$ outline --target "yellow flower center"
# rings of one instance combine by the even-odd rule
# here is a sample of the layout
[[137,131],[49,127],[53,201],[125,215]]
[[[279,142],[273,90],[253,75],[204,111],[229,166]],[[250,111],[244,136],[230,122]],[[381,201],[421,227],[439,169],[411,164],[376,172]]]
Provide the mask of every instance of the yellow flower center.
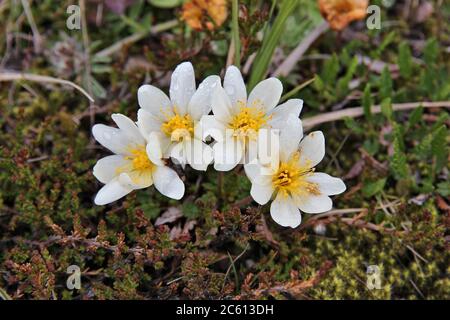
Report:
[[270,116],[267,116],[264,110],[255,106],[248,107],[248,106],[240,102],[237,102],[241,105],[238,113],[233,116],[228,126],[235,131],[234,136],[254,136],[256,132],[270,120]]
[[126,159],[131,161],[132,165],[133,171],[138,171],[151,170],[154,166],[154,164],[149,159],[144,145],[140,147],[135,149],[131,149],[130,151],[131,155],[126,157]]
[[179,141],[185,138],[189,138],[193,136],[194,130],[194,123],[189,113],[183,116],[179,114],[179,113],[175,111],[175,115],[171,117],[165,122],[162,124],[161,128],[162,132],[166,134],[173,141]]
[[307,165],[303,166],[299,165],[299,159],[300,155],[297,151],[288,162],[282,163],[280,165],[277,172],[272,177],[272,182],[275,189],[285,196],[293,194],[299,195],[306,194],[313,194],[317,195],[320,194],[317,184],[308,181],[305,179],[314,172],[314,169]]

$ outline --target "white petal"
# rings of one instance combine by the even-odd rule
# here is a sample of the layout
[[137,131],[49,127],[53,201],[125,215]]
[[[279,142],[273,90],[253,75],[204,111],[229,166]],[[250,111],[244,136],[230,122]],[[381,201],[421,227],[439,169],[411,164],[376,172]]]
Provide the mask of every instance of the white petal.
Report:
[[291,198],[278,194],[274,201],[272,203],[270,209],[271,216],[273,220],[282,226],[296,228],[301,222],[301,214],[299,210]]
[[267,112],[271,111],[278,103],[280,99],[283,89],[281,82],[275,78],[269,78],[264,80],[257,84],[250,94],[248,100],[247,106],[251,107],[255,107],[262,108]]
[[241,160],[243,156],[244,151],[243,146],[239,140],[234,138],[228,138],[223,141],[215,143],[213,147],[214,157],[214,166],[215,170],[220,171],[228,171],[234,168]]
[[170,89],[170,98],[172,102],[173,107],[182,115],[186,114],[188,104],[195,91],[195,78],[193,66],[190,62],[183,62],[177,66],[173,73],[171,78]]
[[317,184],[319,189],[322,194],[329,195],[336,195],[342,193],[347,189],[343,181],[339,178],[333,177],[325,173],[316,172],[307,178],[308,181],[312,182]]
[[188,107],[188,112],[194,120],[200,120],[201,116],[209,114],[211,110],[211,97],[214,90],[216,86],[220,86],[220,76],[213,75],[204,79],[197,89],[189,102]]
[[118,178],[115,178],[101,188],[97,194],[94,201],[96,205],[105,205],[109,203],[113,202],[123,197],[133,190],[124,186],[118,181]]
[[212,97],[212,110],[214,115],[220,122],[227,123],[231,120],[233,107],[229,98],[224,89],[220,85],[214,89]]
[[147,156],[148,156],[151,162],[157,165],[164,165],[164,161],[162,160],[163,156],[163,149],[161,143],[161,134],[156,132],[151,132],[153,133],[150,133],[146,147]]
[[190,166],[196,170],[202,171],[206,171],[207,167],[213,160],[213,151],[211,147],[200,140],[197,139],[194,139],[183,142],[184,152],[187,162]]
[[117,125],[122,132],[132,141],[136,144],[141,145],[145,143],[145,141],[136,124],[129,118],[121,114],[116,113],[111,116],[113,120]]
[[272,184],[268,184],[262,185],[264,184],[253,183],[251,187],[251,195],[254,200],[261,205],[263,205],[267,203],[270,199],[274,191]]
[[153,173],[153,178],[154,184],[157,190],[164,195],[170,198],[178,200],[182,198],[184,194],[185,190],[184,184],[180,178],[174,170],[165,166],[158,166]]
[[299,161],[301,166],[305,166],[312,167],[316,166],[323,158],[325,154],[325,141],[323,133],[320,131],[316,131],[309,134],[305,137],[303,139],[300,143],[299,149],[300,153],[300,157]]
[[121,155],[111,155],[98,160],[96,164],[93,169],[93,173],[96,178],[101,182],[105,184],[109,182],[117,176],[117,169],[121,167],[127,166],[129,164],[129,160],[127,160]]
[[298,207],[301,210],[307,213],[315,214],[316,213],[320,213],[328,211],[332,209],[332,200],[328,196],[323,194],[317,195],[308,194],[308,195],[297,196],[293,196],[295,202]]
[[121,173],[118,178],[120,183],[125,187],[133,190],[147,188],[153,184],[152,174],[152,170],[148,169],[149,170],[136,170],[128,172]]
[[165,114],[169,116],[173,115],[172,108],[172,103],[164,92],[157,88],[151,85],[142,85],[138,90],[138,102],[139,106],[149,112],[153,115],[159,118],[165,118]]
[[296,115],[290,114],[286,120],[282,129],[280,129],[280,160],[283,162],[287,162],[294,152],[295,153],[299,148],[299,144],[303,136],[303,131],[302,124],[300,120]]
[[288,115],[292,114],[296,116],[297,117],[299,117],[301,111],[303,106],[303,100],[299,99],[290,99],[285,102],[286,103],[281,104],[276,107],[269,113],[272,117],[272,118],[271,122],[276,123],[281,122],[288,117]]
[[119,154],[129,154],[130,143],[132,143],[126,135],[119,129],[108,126],[101,124],[95,124],[92,129],[92,133],[94,137],[100,144],[114,153]]
[[258,162],[254,162],[252,163],[244,164],[244,170],[246,174],[248,179],[252,182],[256,179],[261,175],[261,166]]
[[245,84],[242,75],[240,71],[237,67],[233,66],[228,66],[224,79],[224,88],[226,93],[229,97],[232,105],[235,107],[237,106],[239,101],[245,104],[247,100],[247,93]]
[[161,131],[162,122],[161,119],[156,117],[146,110],[142,109],[138,109],[138,118],[137,125],[143,137],[148,137],[151,132],[157,132]]
[[223,141],[225,137],[225,133],[226,129],[225,124],[221,122],[214,116],[210,115],[207,115],[202,117],[199,123],[199,128],[202,133],[201,134],[201,138],[205,141],[210,137],[217,141]]

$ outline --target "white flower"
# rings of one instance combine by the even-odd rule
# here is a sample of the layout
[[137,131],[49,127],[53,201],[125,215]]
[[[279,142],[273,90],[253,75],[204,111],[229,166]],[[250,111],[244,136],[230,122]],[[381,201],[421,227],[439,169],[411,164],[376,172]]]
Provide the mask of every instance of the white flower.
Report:
[[138,125],[143,135],[147,137],[152,133],[158,133],[164,158],[171,157],[183,166],[187,163],[197,170],[205,170],[213,159],[211,147],[203,143],[199,121],[203,115],[207,115],[211,110],[211,92],[215,87],[220,85],[220,77],[214,75],[205,78],[196,91],[194,70],[191,62],[184,62],[177,66],[172,75],[170,86],[170,99],[159,89],[151,85],[142,85],[138,91],[138,101],[141,108],[138,112]]
[[166,196],[177,200],[183,197],[185,189],[184,185],[182,181],[174,170],[166,166],[164,162],[161,158],[162,153],[158,145],[158,140],[154,139],[150,139],[150,135],[146,137],[142,135],[140,130],[132,120],[125,116],[120,114],[113,114],[112,118],[119,128],[112,127],[101,124],[96,124],[92,129],[93,137],[103,146],[116,154],[100,159],[93,168],[93,175],[101,182],[105,184],[99,191],[95,198],[96,205],[105,205],[121,198],[134,190],[148,187],[154,184],[157,190]]
[[219,86],[215,88],[211,100],[213,115],[202,117],[203,138],[212,137],[216,142],[213,147],[214,155],[214,169],[221,171],[227,171],[232,169],[239,163],[248,163],[254,160],[253,156],[248,154],[250,150],[257,150],[260,144],[267,145],[267,141],[259,141],[260,129],[282,129],[289,116],[293,114],[297,121],[297,129],[302,132],[301,122],[298,118],[303,104],[302,99],[291,99],[277,107],[283,90],[281,82],[275,78],[269,78],[256,85],[247,98],[247,92],[240,70],[234,66],[230,66],[226,71],[223,88]]
[[262,205],[267,203],[270,199],[274,198],[270,208],[271,215],[275,222],[283,226],[294,228],[301,224],[301,211],[308,213],[320,213],[332,209],[332,201],[329,196],[339,194],[345,191],[346,187],[342,180],[323,173],[315,172],[315,167],[323,158],[325,154],[325,141],[322,131],[312,132],[300,141],[302,137],[288,128],[280,134],[280,163],[272,169],[270,174],[262,174],[261,167],[255,166],[246,171],[252,183],[251,195],[256,202]]

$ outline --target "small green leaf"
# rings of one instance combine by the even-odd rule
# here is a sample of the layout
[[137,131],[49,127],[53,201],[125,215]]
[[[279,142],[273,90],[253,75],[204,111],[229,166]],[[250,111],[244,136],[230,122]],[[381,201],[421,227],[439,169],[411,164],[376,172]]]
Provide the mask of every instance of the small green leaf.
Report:
[[432,38],[427,41],[425,46],[424,49],[424,55],[425,65],[429,66],[435,64],[438,56],[439,48],[437,40],[434,38]]
[[409,46],[406,42],[402,42],[399,47],[399,52],[398,61],[399,69],[400,73],[403,77],[408,78],[411,76],[412,70],[412,59],[411,52]]
[[107,95],[106,89],[92,76],[90,76],[91,83],[92,87],[93,94],[97,97],[104,99]]
[[378,180],[366,183],[363,187],[362,190],[362,192],[364,196],[369,198],[372,197],[377,194],[383,190],[386,182],[386,178],[383,178]]
[[183,3],[183,0],[149,0],[149,3],[156,7],[161,8],[173,8],[179,6]]
[[385,67],[382,72],[380,79],[380,95],[382,99],[390,98],[392,93],[392,79],[388,68],[386,67]]
[[198,206],[191,202],[187,202],[182,205],[182,211],[184,216],[190,219],[193,219],[198,218],[201,212]]
[[408,127],[410,128],[414,126],[419,123],[422,119],[424,108],[421,106],[412,111],[410,115],[408,123]]
[[432,154],[436,157],[436,170],[439,171],[444,167],[447,161],[448,148],[447,145],[447,129],[445,125],[443,125],[434,131],[432,135],[433,137],[431,143],[431,150]]
[[352,131],[355,133],[359,134],[363,134],[365,131],[354,119],[349,117],[345,117],[344,120],[345,125]]
[[400,140],[396,135],[393,142],[393,147],[394,151],[393,156],[389,158],[390,160],[390,167],[395,176],[397,180],[409,178],[409,168],[407,163],[407,159],[405,154],[402,150],[401,146],[402,142]]
[[366,120],[370,122],[372,119],[372,113],[371,109],[373,102],[371,96],[371,87],[369,82],[365,87],[362,100],[362,104],[364,113]]
[[294,0],[290,1],[282,1],[280,8],[271,28],[264,32],[268,32],[267,37],[265,33],[262,45],[257,54],[254,61],[247,89],[250,90],[254,88],[254,86],[264,78],[266,74],[274,52],[285,29],[285,22],[297,6],[299,2],[298,0]]
[[391,98],[386,98],[382,101],[381,106],[381,111],[384,116],[390,121],[392,120],[393,113],[391,101]]
[[450,183],[449,181],[445,181],[437,184],[437,192],[441,195],[445,197],[446,197],[450,196]]

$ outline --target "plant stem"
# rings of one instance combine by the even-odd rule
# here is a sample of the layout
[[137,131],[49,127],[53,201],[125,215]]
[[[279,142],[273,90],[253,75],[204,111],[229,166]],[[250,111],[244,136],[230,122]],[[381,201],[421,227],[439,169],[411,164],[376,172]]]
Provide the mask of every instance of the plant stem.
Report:
[[240,59],[241,61],[240,53],[241,49],[240,46],[239,25],[238,19],[239,17],[239,7],[238,0],[233,0],[232,3],[232,36],[234,44],[234,50],[235,56],[234,63],[236,67],[240,68]]

